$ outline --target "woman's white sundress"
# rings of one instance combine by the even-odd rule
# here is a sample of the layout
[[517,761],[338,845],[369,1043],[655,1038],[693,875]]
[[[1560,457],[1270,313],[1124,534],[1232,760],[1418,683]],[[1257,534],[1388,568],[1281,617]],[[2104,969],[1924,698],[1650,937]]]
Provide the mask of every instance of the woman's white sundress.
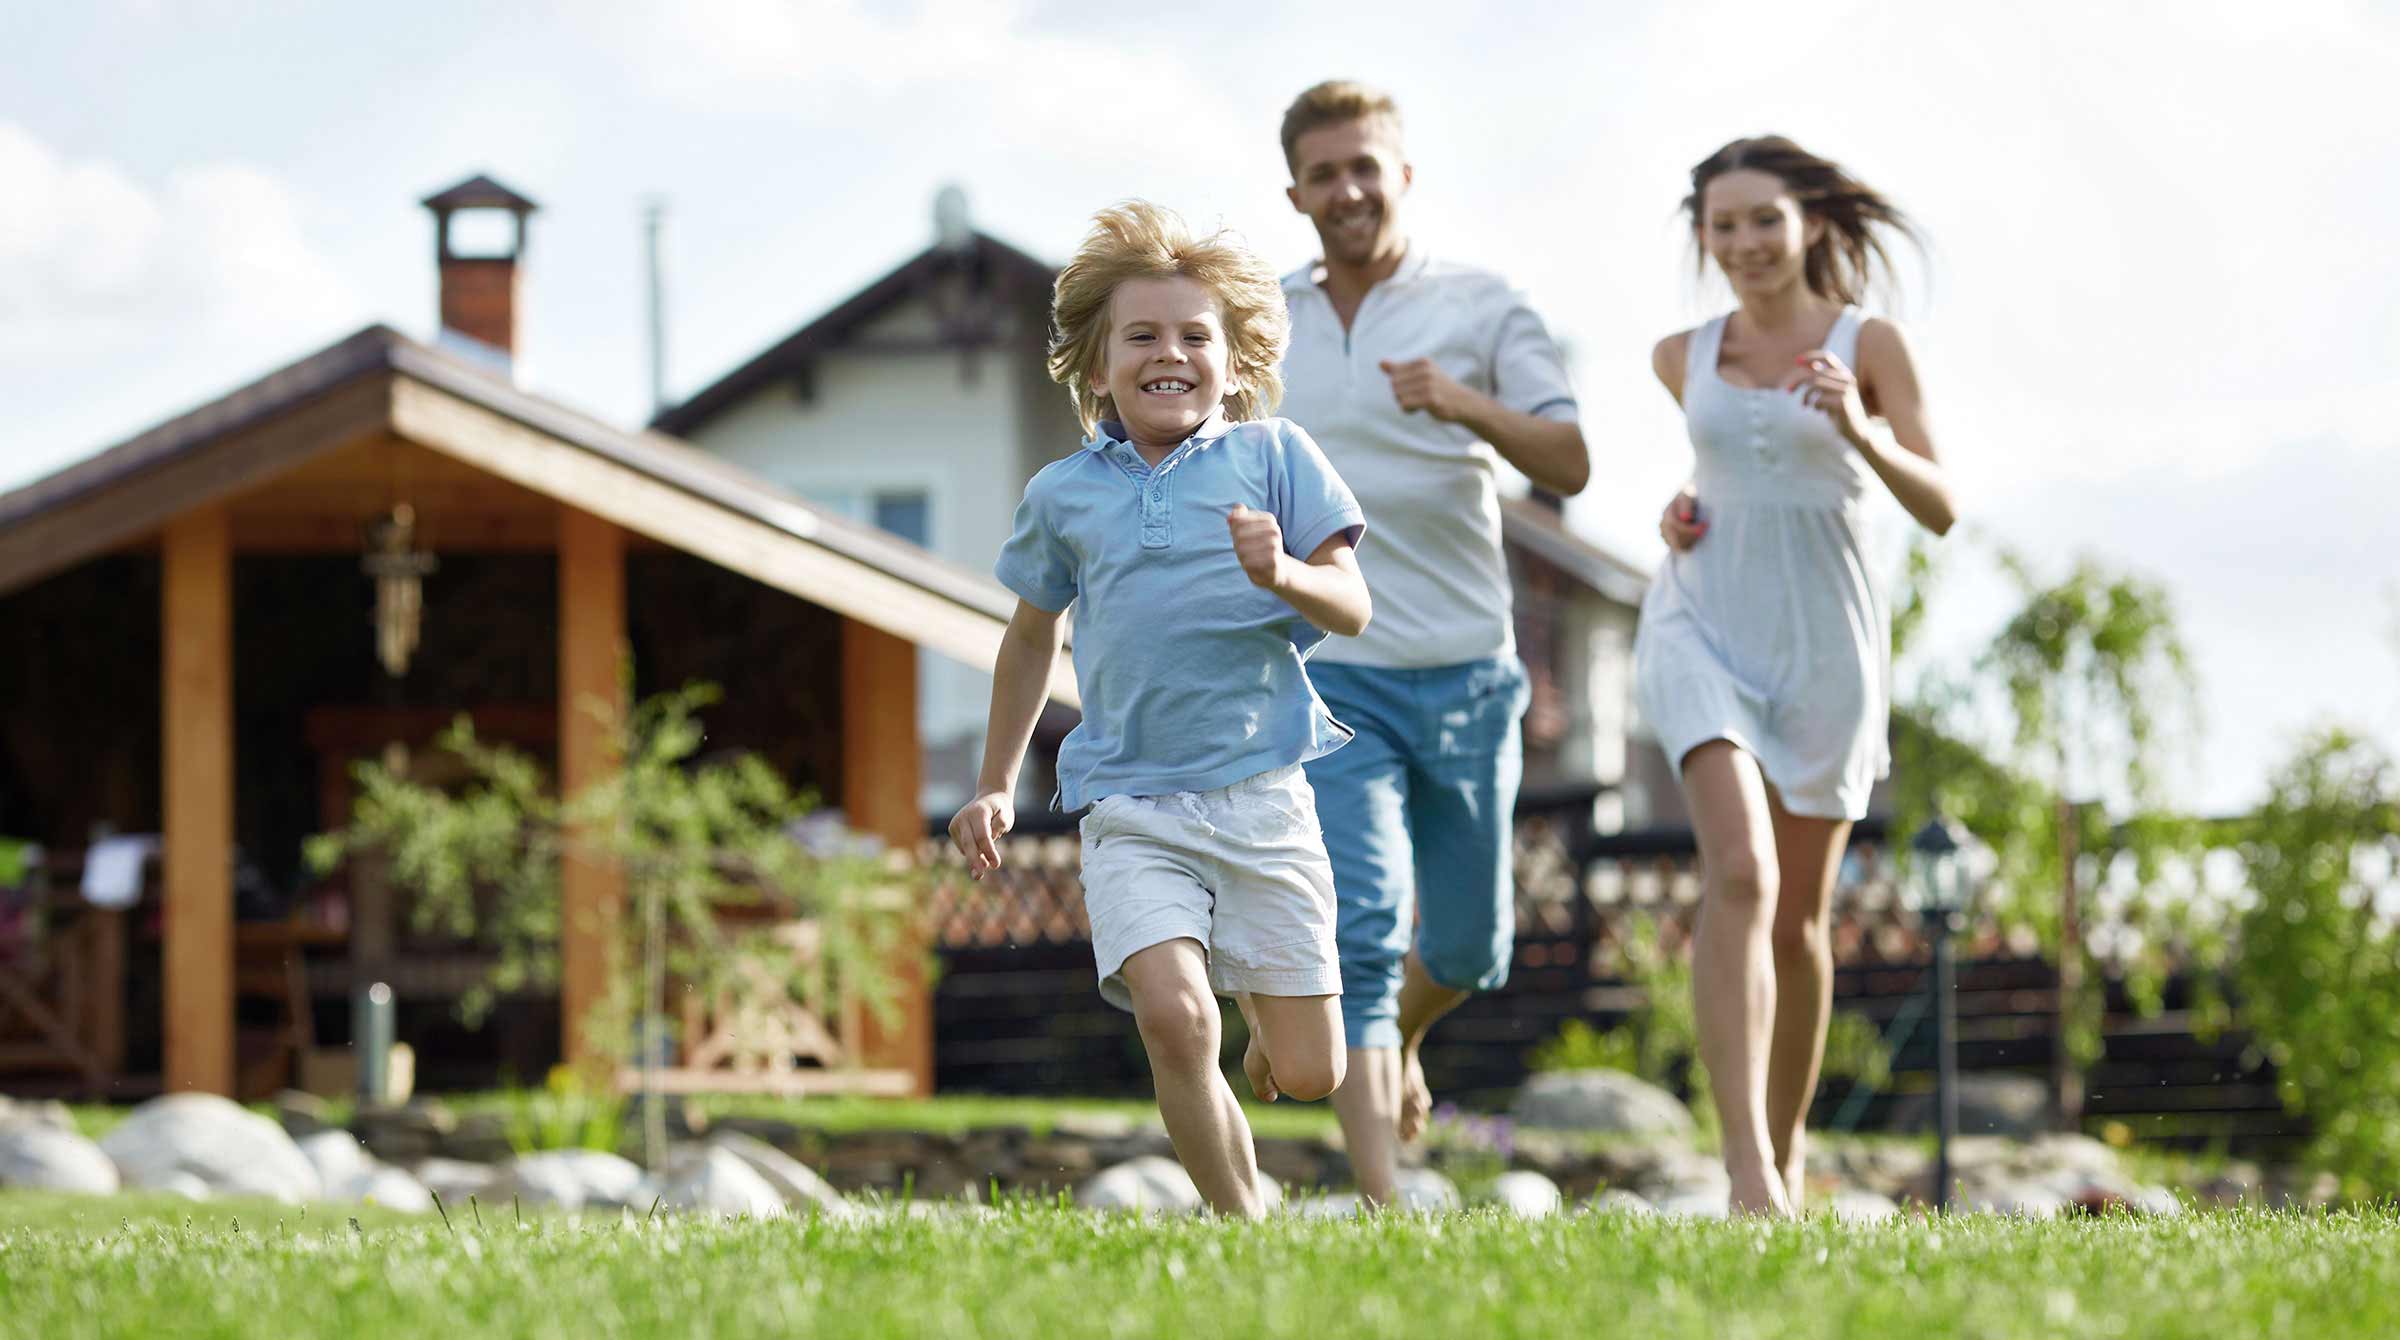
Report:
[[[1824,818],[1860,818],[1874,782],[1888,772],[1890,638],[1886,600],[1861,551],[1861,501],[1877,477],[1823,411],[1810,407],[1796,390],[1734,387],[1717,370],[1725,317],[1698,327],[1688,342],[1682,403],[1696,457],[1695,484],[1706,535],[1690,551],[1670,554],[1644,600],[1635,649],[1637,702],[1673,766],[1710,739],[1724,739],[1752,754],[1790,813]],[[1826,348],[1854,369],[1862,315],[1846,306],[1827,337]]]

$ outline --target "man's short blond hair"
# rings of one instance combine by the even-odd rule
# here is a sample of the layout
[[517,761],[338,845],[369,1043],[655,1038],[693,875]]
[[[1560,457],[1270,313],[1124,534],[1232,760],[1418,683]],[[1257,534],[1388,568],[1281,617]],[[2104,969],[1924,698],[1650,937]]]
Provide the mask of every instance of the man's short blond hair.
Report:
[[1227,415],[1237,421],[1264,418],[1281,402],[1282,384],[1278,369],[1289,339],[1289,317],[1278,274],[1233,233],[1223,230],[1196,240],[1179,214],[1137,199],[1098,213],[1083,243],[1055,281],[1047,368],[1050,376],[1069,390],[1087,434],[1114,409],[1109,396],[1092,385],[1106,371],[1112,295],[1120,285],[1133,280],[1184,277],[1204,285],[1214,295],[1227,339],[1229,382],[1239,388],[1227,398]]
[[1326,80],[1302,92],[1287,109],[1281,126],[1281,142],[1289,170],[1297,177],[1297,145],[1301,135],[1326,126],[1379,118],[1387,121],[1396,134],[1402,122],[1396,101],[1388,93],[1353,80]]

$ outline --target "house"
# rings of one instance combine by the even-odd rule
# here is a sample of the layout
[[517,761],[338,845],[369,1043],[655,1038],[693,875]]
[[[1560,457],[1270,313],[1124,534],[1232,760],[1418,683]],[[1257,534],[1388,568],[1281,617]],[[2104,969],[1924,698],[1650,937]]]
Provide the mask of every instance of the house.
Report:
[[[709,716],[712,746],[753,750],[845,812],[849,825],[912,849],[921,837],[918,666],[943,658],[989,670],[1012,602],[993,580],[796,495],[662,434],[623,431],[515,384],[511,374],[530,200],[481,176],[425,200],[436,222],[442,336],[430,344],[375,325],[0,499],[0,769],[0,833],[41,844],[54,867],[74,871],[113,834],[148,836],[119,910],[64,896],[55,937],[0,945],[0,1065],[11,1074],[57,1069],[89,1091],[254,1091],[289,1084],[294,1053],[371,981],[398,995],[402,1025],[437,1030],[461,988],[490,970],[488,953],[420,932],[374,881],[317,885],[298,866],[299,840],[345,819],[350,762],[423,746],[455,714],[550,764],[570,791],[608,773],[607,733],[588,706],[637,694],[707,678],[726,694]],[[605,981],[603,925],[624,894],[619,872],[585,859],[561,871],[563,989],[514,1061],[537,1066],[593,1054],[584,1022]],[[930,1003],[920,981],[894,1025],[852,1038],[858,1057],[930,1087]],[[471,253],[453,244],[452,217],[480,212],[508,226],[508,242]],[[273,1028],[263,1054],[248,1046],[261,995]],[[431,1067],[449,1060],[446,1047],[418,1045]],[[1071,671],[1053,689],[1072,703]]]
[[[653,426],[857,520],[884,527],[963,567],[988,572],[1009,532],[1014,505],[1032,475],[1083,437],[1068,398],[1046,375],[1044,361],[1053,266],[971,226],[964,194],[950,186],[937,196],[931,244],[822,315],[658,415]],[[1605,791],[1595,822],[1605,829],[1647,821],[1653,806],[1643,793],[1625,790],[1632,725],[1630,648],[1646,571],[1570,531],[1552,498],[1509,499],[1503,514],[1522,649],[1534,679],[1534,703],[1526,722],[1527,788],[1533,792]],[[926,746],[924,807],[938,815],[967,800],[980,762],[990,679],[961,662],[928,662],[920,668],[920,730]],[[1054,712],[1039,729],[1019,797],[1021,807],[1045,805],[1051,789],[1045,766],[1072,719]]]

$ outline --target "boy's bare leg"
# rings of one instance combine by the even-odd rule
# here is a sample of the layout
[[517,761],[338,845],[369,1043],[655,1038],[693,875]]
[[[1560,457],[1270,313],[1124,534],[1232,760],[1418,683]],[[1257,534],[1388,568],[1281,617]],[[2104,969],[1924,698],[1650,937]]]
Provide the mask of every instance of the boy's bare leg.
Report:
[[1421,1045],[1431,1026],[1469,997],[1469,992],[1445,986],[1433,980],[1413,950],[1406,958],[1403,983],[1398,999],[1398,1025],[1402,1036],[1396,1127],[1400,1142],[1405,1144],[1421,1135],[1429,1119],[1433,1101],[1418,1058]]
[[1122,968],[1151,1067],[1160,1110],[1178,1158],[1207,1203],[1219,1214],[1253,1219],[1262,1213],[1251,1133],[1237,1101],[1218,1068],[1221,1026],[1218,1008],[1207,978],[1205,953],[1197,941],[1184,938],[1145,948],[1129,957]]
[[1400,1099],[1400,1049],[1392,1047],[1349,1048],[1346,1079],[1331,1095],[1360,1198],[1377,1207],[1389,1205],[1395,1197],[1399,1140],[1395,1121]]
[[1345,1081],[1349,1053],[1343,1047],[1339,995],[1277,996],[1245,994],[1236,998],[1252,1028],[1250,1047],[1244,1065],[1260,1098],[1270,1101],[1282,1094],[1303,1101],[1316,1101],[1337,1092]]

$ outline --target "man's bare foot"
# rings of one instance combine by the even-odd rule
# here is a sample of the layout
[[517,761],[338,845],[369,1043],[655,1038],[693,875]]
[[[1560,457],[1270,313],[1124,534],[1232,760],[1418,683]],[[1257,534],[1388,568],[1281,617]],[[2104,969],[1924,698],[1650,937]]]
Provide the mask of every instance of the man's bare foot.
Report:
[[1243,1067],[1257,1097],[1262,1101],[1273,1102],[1280,1096],[1274,1081],[1270,1062],[1258,1037],[1255,1033],[1249,1039],[1243,1059]]
[[1416,1047],[1407,1045],[1401,1049],[1401,1077],[1396,1128],[1400,1140],[1404,1143],[1416,1140],[1422,1133],[1429,1119],[1432,1106],[1430,1091],[1424,1078]]

